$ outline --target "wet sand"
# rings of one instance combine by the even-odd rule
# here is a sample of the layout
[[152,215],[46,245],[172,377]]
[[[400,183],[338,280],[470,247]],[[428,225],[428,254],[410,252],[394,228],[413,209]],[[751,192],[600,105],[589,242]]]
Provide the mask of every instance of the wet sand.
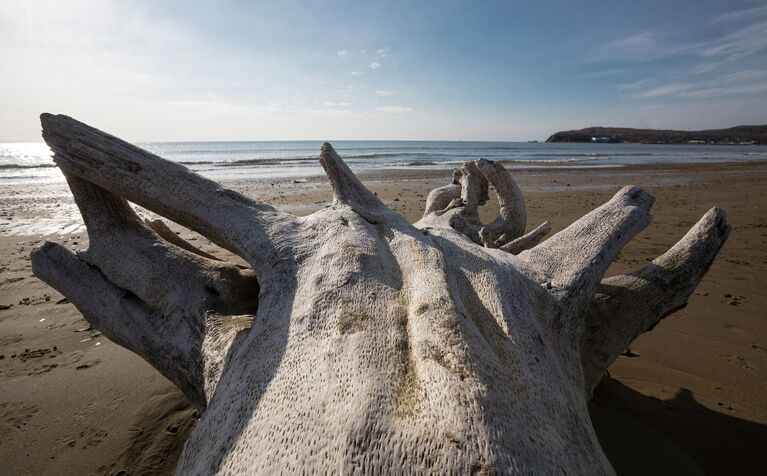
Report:
[[[554,233],[605,201],[623,184],[639,184],[655,194],[654,222],[628,245],[607,274],[616,274],[642,265],[672,246],[712,205],[724,207],[734,231],[687,307],[662,321],[655,330],[638,338],[627,355],[618,359],[597,391],[590,410],[601,442],[619,474],[767,474],[767,287],[767,163],[624,167],[620,169],[534,170],[514,171],[527,199],[529,228],[549,219]],[[184,442],[198,415],[179,391],[140,358],[112,343],[91,328],[67,300],[32,276],[28,253],[45,239],[62,242],[72,249],[86,249],[88,239],[64,183],[29,186],[5,186],[0,192],[0,448],[0,474],[132,474],[171,474]],[[449,181],[447,171],[418,170],[374,173],[363,176],[363,181],[394,209],[413,221],[420,217],[428,191]],[[332,195],[324,177],[309,177],[305,184],[286,180],[226,182],[227,186],[296,214],[304,215],[327,205]],[[196,234],[175,226],[181,235],[206,251],[222,255],[222,251]],[[484,213],[486,221],[495,210],[489,205]]]

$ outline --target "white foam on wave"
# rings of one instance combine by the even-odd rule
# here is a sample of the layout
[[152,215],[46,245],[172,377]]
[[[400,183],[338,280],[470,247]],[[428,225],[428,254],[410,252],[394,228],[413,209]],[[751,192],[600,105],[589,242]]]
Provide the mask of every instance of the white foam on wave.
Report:
[[45,237],[69,235],[85,231],[85,226],[80,215],[78,208],[73,204],[62,204],[59,206],[51,209],[42,217],[13,217],[0,219],[0,234],[7,236],[24,236],[41,235]]

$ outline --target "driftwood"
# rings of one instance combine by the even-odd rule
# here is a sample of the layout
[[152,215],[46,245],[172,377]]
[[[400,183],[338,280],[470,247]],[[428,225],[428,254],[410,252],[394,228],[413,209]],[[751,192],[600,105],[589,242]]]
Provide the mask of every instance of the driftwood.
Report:
[[[723,211],[714,207],[667,253],[635,272],[602,280],[605,271],[624,245],[650,222],[651,196],[638,187],[625,187],[606,203],[538,245],[549,224],[526,234],[523,194],[501,165],[483,160],[465,163],[451,184],[430,194],[425,216],[413,226],[364,187],[327,143],[319,156],[334,190],[335,204],[301,219],[226,189],[177,165],[65,116],[42,115],[43,134],[68,182],[88,228],[90,248],[76,255],[56,243],[47,243],[32,253],[33,272],[70,299],[92,325],[114,341],[140,355],[183,390],[205,412],[186,445],[178,469],[179,474],[308,472],[413,473],[539,473],[612,474],[592,427],[586,404],[606,369],[635,337],[684,304],[730,233]],[[246,260],[253,269],[245,270],[201,252],[158,225],[149,226],[135,215],[128,200],[194,230]],[[476,208],[489,199],[488,186],[495,188],[502,211],[490,225],[479,222]]]

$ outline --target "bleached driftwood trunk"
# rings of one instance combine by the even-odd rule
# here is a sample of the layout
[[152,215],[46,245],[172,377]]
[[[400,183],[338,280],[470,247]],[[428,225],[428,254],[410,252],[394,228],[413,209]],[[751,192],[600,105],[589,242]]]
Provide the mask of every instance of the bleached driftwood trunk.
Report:
[[[414,225],[391,210],[361,184],[328,143],[319,156],[335,193],[335,204],[309,216],[295,217],[226,189],[183,168],[65,116],[42,115],[43,134],[68,182],[88,228],[90,248],[77,255],[52,242],[32,252],[33,272],[69,298],[94,327],[119,344],[139,354],[182,389],[190,400],[205,410],[181,457],[178,474],[307,472],[420,473],[612,474],[592,428],[586,403],[605,370],[633,339],[685,303],[729,234],[723,211],[713,208],[667,253],[634,273],[603,280],[605,270],[626,243],[649,223],[653,198],[638,187],[626,187],[606,203],[537,246],[550,227],[545,223],[527,235],[523,195],[503,166],[487,161],[467,162],[454,176],[454,183],[431,193],[424,218]],[[249,262],[253,270],[244,270],[201,252],[169,232],[162,222],[144,223],[133,213],[128,200],[196,231]],[[479,223],[477,207],[488,200],[488,185],[497,190],[501,215],[490,224]]]

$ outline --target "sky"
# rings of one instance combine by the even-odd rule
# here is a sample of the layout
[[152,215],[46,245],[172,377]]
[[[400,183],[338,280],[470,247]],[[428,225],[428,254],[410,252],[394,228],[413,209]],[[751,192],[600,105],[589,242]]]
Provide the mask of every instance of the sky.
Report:
[[543,140],[555,131],[601,125],[646,128],[700,129],[767,123],[767,1],[653,1],[340,1],[247,1],[77,0],[0,0],[0,142],[40,141],[39,113],[63,113],[131,141],[238,140]]

